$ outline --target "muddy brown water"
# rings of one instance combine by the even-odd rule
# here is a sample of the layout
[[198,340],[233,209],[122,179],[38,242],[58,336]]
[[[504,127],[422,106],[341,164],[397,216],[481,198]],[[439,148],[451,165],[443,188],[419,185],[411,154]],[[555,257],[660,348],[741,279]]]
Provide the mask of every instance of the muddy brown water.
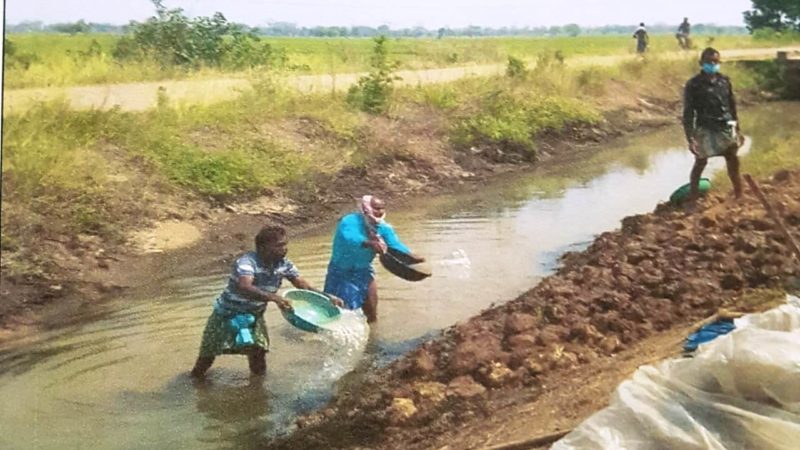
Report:
[[[524,292],[557,267],[558,257],[566,251],[583,249],[598,233],[616,228],[624,216],[649,211],[687,178],[692,158],[682,146],[682,132],[675,127],[637,137],[600,150],[576,151],[569,159],[544,163],[538,169],[491,182],[476,190],[430,199],[404,210],[390,209],[387,216],[405,242],[432,262],[434,277],[416,284],[398,280],[378,267],[380,290],[380,322],[367,332],[356,329],[336,336],[307,334],[290,327],[274,309],[266,313],[273,348],[268,356],[268,377],[264,380],[250,380],[244,357],[220,357],[203,385],[194,385],[185,374],[193,363],[211,303],[224,285],[224,272],[197,278],[176,279],[161,287],[158,298],[121,298],[103,305],[103,311],[86,320],[64,320],[72,325],[4,344],[0,354],[0,448],[14,449],[87,448],[254,448],[277,434],[288,432],[296,415],[318,408],[332,396],[337,382],[346,372],[386,364],[446,327]],[[777,103],[747,110],[744,129],[750,133],[753,152],[778,133],[800,133],[800,104]],[[290,256],[310,282],[321,287],[330,249],[333,223],[290,243]],[[710,164],[709,171],[722,167],[720,159]]]

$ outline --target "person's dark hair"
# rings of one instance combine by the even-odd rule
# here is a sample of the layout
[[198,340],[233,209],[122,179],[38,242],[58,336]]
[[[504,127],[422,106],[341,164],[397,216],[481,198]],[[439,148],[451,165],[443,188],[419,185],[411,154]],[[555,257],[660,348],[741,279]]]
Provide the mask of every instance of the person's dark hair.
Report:
[[645,25],[643,22],[639,24],[641,27],[644,27]]
[[256,248],[261,248],[266,245],[272,243],[276,242],[280,239],[286,236],[286,231],[284,227],[277,225],[268,225],[263,227],[255,237],[255,242]]
[[719,51],[711,47],[708,47],[702,51],[700,60],[703,61],[707,58],[719,54]]

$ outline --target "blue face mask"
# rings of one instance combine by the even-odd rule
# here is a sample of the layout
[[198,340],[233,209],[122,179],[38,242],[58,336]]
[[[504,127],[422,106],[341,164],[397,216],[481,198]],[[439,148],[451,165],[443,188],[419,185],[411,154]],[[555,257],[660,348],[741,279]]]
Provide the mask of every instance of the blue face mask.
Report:
[[702,65],[702,69],[705,73],[712,74],[719,73],[720,69],[720,64],[708,63],[703,63]]

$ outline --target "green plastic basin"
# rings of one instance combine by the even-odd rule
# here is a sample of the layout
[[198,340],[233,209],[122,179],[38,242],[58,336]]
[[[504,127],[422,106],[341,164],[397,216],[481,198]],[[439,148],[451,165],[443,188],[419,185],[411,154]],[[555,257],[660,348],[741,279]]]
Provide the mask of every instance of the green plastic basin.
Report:
[[294,289],[290,289],[283,293],[283,297],[291,302],[294,312],[282,312],[285,319],[294,326],[302,330],[310,332],[317,332],[326,325],[337,320],[341,313],[339,309],[331,303],[327,296],[321,294],[310,290]]
[[[671,203],[676,205],[681,203],[686,200],[689,196],[690,192],[690,185],[691,184],[687,183],[675,190],[671,195],[669,199]],[[711,187],[711,181],[707,178],[701,178],[699,182],[698,189],[699,194],[704,195],[709,191]]]

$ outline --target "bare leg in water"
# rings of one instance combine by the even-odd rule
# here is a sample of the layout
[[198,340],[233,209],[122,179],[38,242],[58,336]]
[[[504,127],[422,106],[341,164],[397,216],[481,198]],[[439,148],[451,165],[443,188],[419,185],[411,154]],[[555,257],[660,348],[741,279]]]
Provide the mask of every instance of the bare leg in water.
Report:
[[214,357],[198,357],[194,367],[190,373],[192,377],[200,379],[204,377],[206,372],[212,365],[215,359]]
[[367,297],[365,301],[362,309],[367,318],[367,322],[370,323],[377,321],[377,304],[378,300],[377,283],[374,278],[370,283],[368,287]]
[[249,366],[252,375],[257,376],[264,376],[266,373],[266,351],[259,347],[255,347],[247,354]]
[[[249,366],[252,375],[259,376],[264,376],[266,372],[266,353],[263,349],[256,347],[247,354]],[[215,357],[198,357],[194,367],[193,368],[190,373],[191,376],[198,379],[202,379],[213,364]]]

